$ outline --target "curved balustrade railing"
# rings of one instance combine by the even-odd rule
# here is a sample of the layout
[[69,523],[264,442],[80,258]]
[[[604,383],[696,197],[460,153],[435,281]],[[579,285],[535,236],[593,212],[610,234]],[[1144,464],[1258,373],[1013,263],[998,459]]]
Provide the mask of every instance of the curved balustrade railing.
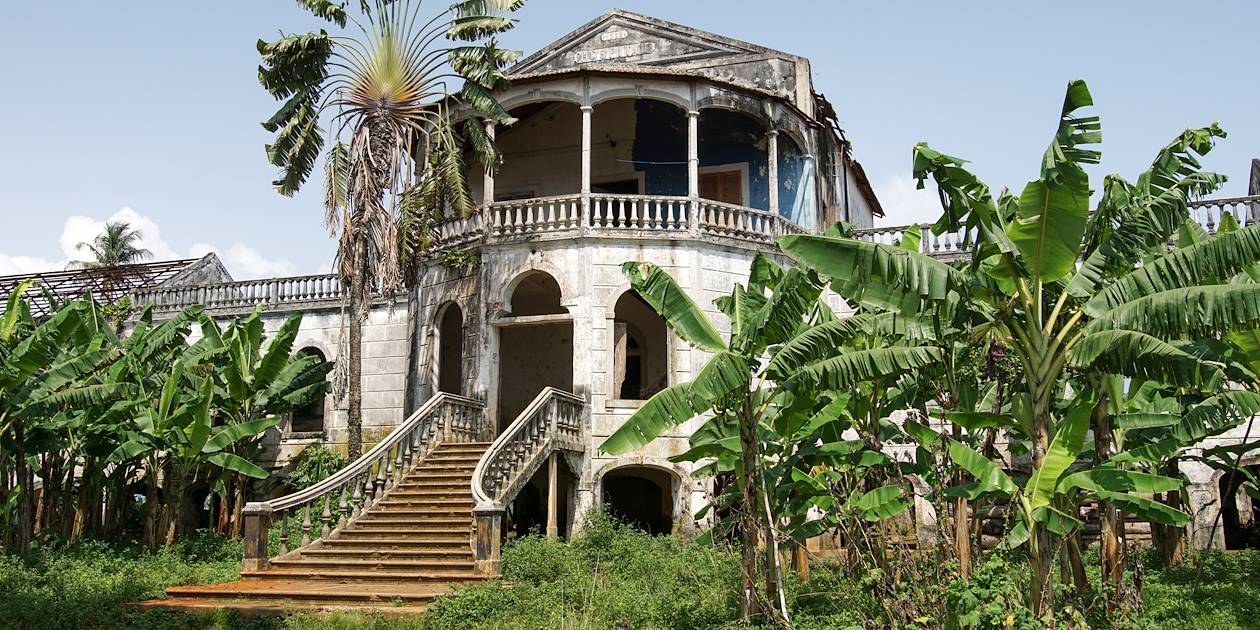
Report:
[[580,396],[551,387],[545,387],[531,403],[503,432],[492,444],[480,460],[472,475],[472,491],[475,503],[504,505],[509,502],[546,457],[556,450],[581,451],[585,448],[582,439],[582,416],[584,401]]
[[[447,393],[440,393],[430,399],[381,441],[355,461],[314,486],[270,501],[249,503],[244,507],[245,569],[250,570],[266,567],[268,555],[267,542],[273,522],[279,526],[280,557],[327,537],[374,505],[403,478],[406,473],[437,444],[444,442],[475,442],[487,437],[483,402]],[[299,519],[294,532],[290,522]]]
[[576,194],[497,202],[482,207],[470,216],[449,219],[437,225],[431,251],[437,253],[450,249],[483,243],[510,242],[521,237],[592,235],[624,236],[629,230],[642,237],[660,233],[669,238],[683,236],[728,238],[771,247],[779,235],[803,232],[801,228],[780,215],[747,207],[708,200],[677,196],[591,193],[586,195]]
[[775,243],[778,236],[804,231],[790,221],[778,214],[737,205],[701,199],[699,203],[699,228],[701,233],[715,236],[745,240],[771,245]]
[[1229,213],[1242,226],[1248,226],[1260,219],[1260,194],[1242,197],[1211,199],[1195,201],[1189,204],[1191,214],[1205,229],[1210,234],[1215,234],[1223,215]]

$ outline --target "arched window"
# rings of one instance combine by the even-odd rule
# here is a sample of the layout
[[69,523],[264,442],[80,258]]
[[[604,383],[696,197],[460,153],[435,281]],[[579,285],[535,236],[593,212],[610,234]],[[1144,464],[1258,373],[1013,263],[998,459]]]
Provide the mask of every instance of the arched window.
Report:
[[[324,432],[325,406],[326,395],[293,412],[290,427],[290,432],[299,433]],[[321,361],[325,361],[326,357],[322,351],[314,347],[304,347],[295,354],[302,355],[315,356]]]
[[459,395],[462,394],[463,375],[463,345],[464,329],[462,312],[458,305],[450,302],[442,309],[438,328],[438,391]]
[[625,292],[618,300],[614,309],[613,332],[613,393],[616,398],[627,400],[641,400],[646,399],[668,386],[668,362],[667,331],[665,321],[634,290]]

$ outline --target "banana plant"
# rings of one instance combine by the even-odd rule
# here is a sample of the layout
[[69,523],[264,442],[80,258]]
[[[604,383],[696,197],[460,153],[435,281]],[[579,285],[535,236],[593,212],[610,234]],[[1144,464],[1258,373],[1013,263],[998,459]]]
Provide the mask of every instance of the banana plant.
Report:
[[[1018,358],[1024,373],[1023,391],[1013,401],[1013,420],[1029,434],[1034,477],[1024,515],[1032,549],[1030,606],[1039,613],[1047,609],[1054,536],[1065,524],[1049,500],[1070,463],[1063,453],[1088,426],[1089,410],[1055,408],[1065,391],[1068,368],[1147,379],[1208,391],[1225,385],[1222,368],[1173,343],[1260,325],[1260,287],[1219,282],[1215,278],[1238,272],[1260,260],[1259,231],[1248,228],[1223,237],[1228,240],[1188,247],[1141,266],[1151,253],[1163,247],[1189,217],[1188,198],[1215,190],[1224,177],[1200,171],[1196,156],[1206,154],[1223,133],[1217,125],[1186,131],[1165,147],[1133,186],[1109,176],[1099,211],[1090,216],[1090,183],[1083,166],[1099,162],[1100,119],[1077,113],[1094,102],[1084,81],[1071,81],[1053,138],[1041,160],[1039,174],[1016,196],[992,196],[988,187],[963,167],[964,162],[919,144],[914,151],[914,172],[920,183],[931,176],[940,192],[944,213],[934,231],[966,229],[977,236],[968,262],[956,266],[894,246],[829,236],[795,235],[780,237],[781,248],[797,261],[831,279],[833,288],[850,300],[916,320],[951,319],[961,306],[984,317],[981,324]],[[984,468],[969,455],[967,470]]]
[[[180,505],[187,485],[199,467],[208,466],[258,479],[266,478],[267,471],[228,450],[235,444],[254,437],[278,423],[280,419],[273,417],[216,426],[211,411],[214,398],[214,382],[205,378],[198,389],[193,390],[185,376],[185,365],[176,361],[156,398],[146,403],[134,420],[136,429],[128,432],[126,440],[108,457],[111,462],[145,461],[150,475],[162,470],[165,475],[164,502],[159,528],[161,538],[168,547],[177,535]],[[156,495],[146,500],[157,501]]]
[[[189,363],[202,366],[214,385],[214,403],[218,417],[228,424],[238,424],[266,418],[278,418],[320,399],[328,390],[327,376],[333,365],[312,355],[293,355],[292,351],[302,320],[300,313],[287,318],[270,338],[265,335],[260,306],[244,319],[234,319],[224,329],[213,319],[203,314],[198,317],[202,338],[188,351]],[[246,480],[227,475],[213,483],[220,500],[220,528],[238,534],[241,521],[239,512],[246,500]],[[232,453],[253,461],[261,446],[261,434],[233,445]]]
[[747,285],[736,285],[731,294],[715,300],[715,305],[731,322],[730,338],[724,341],[715,324],[666,272],[649,263],[629,262],[622,266],[632,286],[678,336],[693,347],[712,354],[691,382],[672,385],[654,395],[599,447],[602,452],[620,453],[644,446],[668,430],[705,414],[721,418],[738,442],[741,528],[745,582],[741,597],[741,615],[751,617],[758,607],[755,589],[757,530],[767,536],[766,599],[773,603],[765,612],[786,623],[787,613],[775,537],[778,520],[765,489],[763,455],[758,427],[769,424],[782,400],[781,394],[798,382],[818,390],[843,390],[854,384],[919,368],[939,359],[939,351],[930,347],[881,348],[836,355],[837,344],[861,332],[860,321],[839,320],[818,307],[822,286],[815,275],[800,268],[784,270],[761,254],[753,260]]

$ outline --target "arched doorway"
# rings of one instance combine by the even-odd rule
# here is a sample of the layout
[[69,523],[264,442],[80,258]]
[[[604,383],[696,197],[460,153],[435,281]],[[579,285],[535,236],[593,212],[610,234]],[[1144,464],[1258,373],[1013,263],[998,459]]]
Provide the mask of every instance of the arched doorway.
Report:
[[654,535],[664,535],[672,533],[675,525],[674,518],[675,490],[677,485],[677,477],[674,473],[655,467],[631,465],[617,468],[604,475],[602,481],[602,502],[606,509],[615,517],[627,524]]
[[544,388],[549,386],[566,391],[573,391],[573,331],[572,318],[561,304],[560,284],[550,274],[540,271],[529,271],[515,281],[509,302],[511,311],[497,319],[496,324],[499,336],[498,387],[497,417],[499,431],[503,430],[523,411]]
[[645,400],[668,386],[668,336],[665,322],[645,300],[634,290],[622,294],[614,306],[613,331],[613,397],[625,400]]
[[463,315],[459,306],[449,302],[441,311],[438,328],[437,350],[438,366],[438,391],[459,395],[463,393],[463,342],[464,334]]
[[[325,429],[325,403],[327,396],[323,396],[311,402],[306,406],[293,411],[289,429],[291,433],[322,433]],[[320,349],[313,347],[304,347],[295,354],[305,356],[314,356],[322,362],[327,360],[324,354]]]

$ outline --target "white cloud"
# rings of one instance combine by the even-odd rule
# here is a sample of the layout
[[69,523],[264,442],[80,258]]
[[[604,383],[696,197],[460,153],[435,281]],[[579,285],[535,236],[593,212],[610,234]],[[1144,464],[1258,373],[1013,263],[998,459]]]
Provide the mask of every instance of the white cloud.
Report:
[[875,187],[875,192],[885,212],[885,217],[875,219],[878,226],[896,226],[917,223],[924,224],[933,223],[940,218],[942,212],[935,185],[929,181],[922,190],[917,189],[915,180],[907,174],[895,174],[885,179]]
[[0,253],[0,276],[6,275],[25,274],[43,271],[59,270],[65,266],[65,261],[57,262],[38,257],[22,256],[11,256]]
[[294,264],[286,259],[268,259],[250,246],[238,242],[224,249],[211,244],[197,243],[185,251],[179,251],[163,239],[160,227],[156,222],[131,208],[125,207],[106,218],[101,219],[77,214],[66,219],[59,241],[62,258],[57,260],[35,256],[12,256],[0,253],[0,275],[27,273],[64,269],[70,261],[85,259],[91,253],[77,247],[80,243],[89,242],[102,232],[107,221],[124,221],[140,233],[139,246],[152,252],[154,261],[200,257],[215,251],[235,279],[248,279],[271,276],[294,275],[297,271]]

